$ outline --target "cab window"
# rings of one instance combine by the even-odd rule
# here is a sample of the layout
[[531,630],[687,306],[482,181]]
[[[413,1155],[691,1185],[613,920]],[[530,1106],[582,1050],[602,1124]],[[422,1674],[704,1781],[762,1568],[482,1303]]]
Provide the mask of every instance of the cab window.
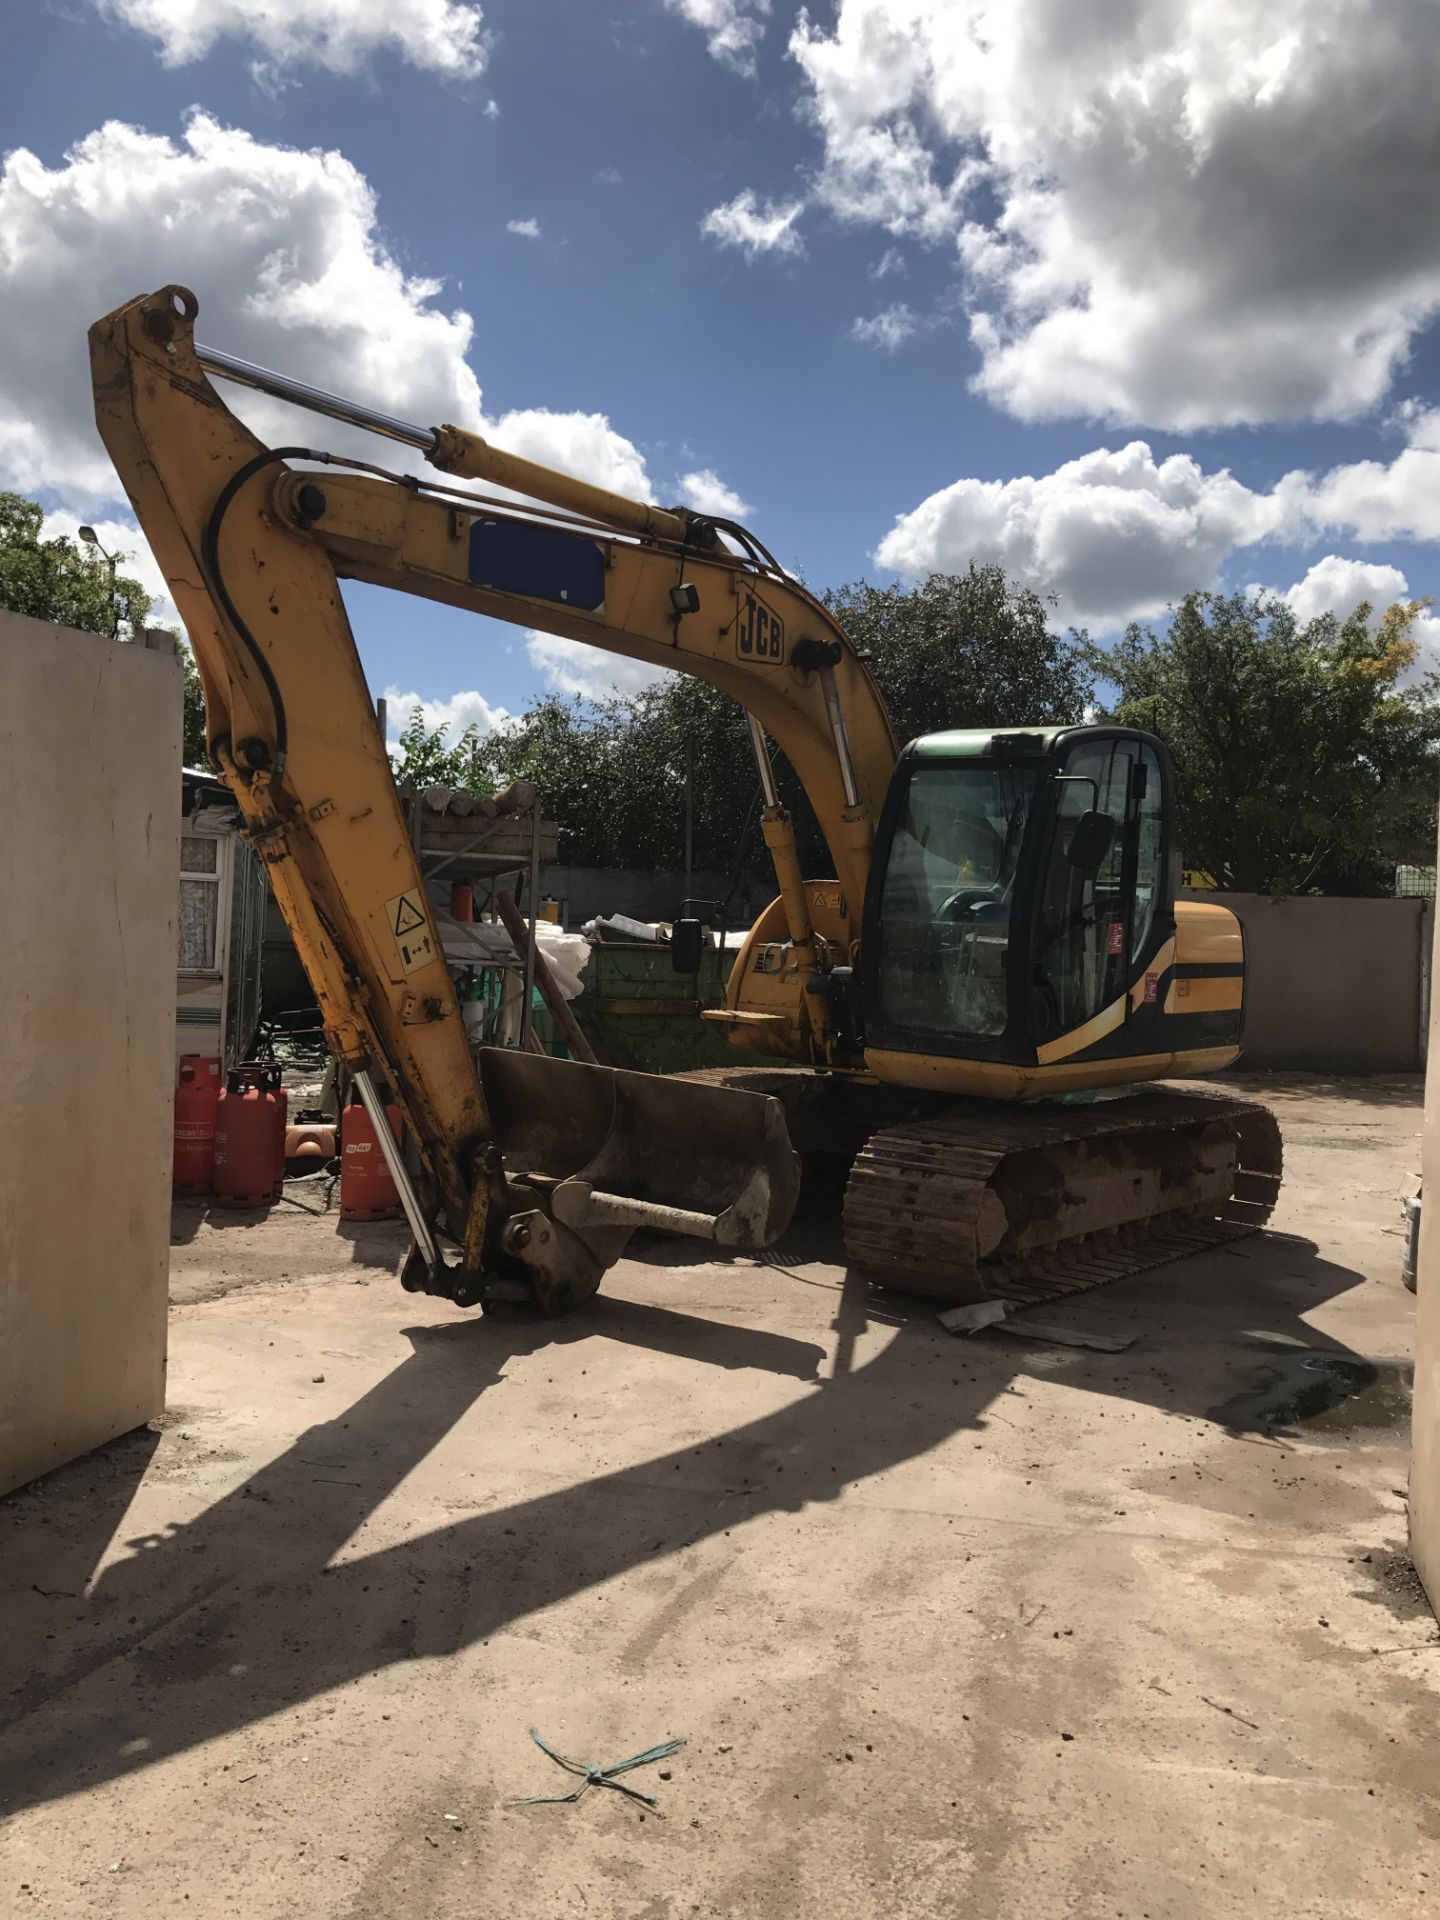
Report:
[[[1057,802],[1048,855],[1043,864],[1034,928],[1031,985],[1033,1036],[1039,1044],[1085,1024],[1125,992],[1134,958],[1147,948],[1160,895],[1163,853],[1162,790],[1159,764],[1152,748],[1131,738],[1079,742],[1064,758],[1057,781]],[[1098,861],[1092,857],[1105,835],[1098,822],[1109,822],[1109,841]]]
[[941,1035],[998,1036],[1005,1031],[1008,1015],[1007,957],[1014,886],[1024,834],[1037,789],[1034,768],[981,765],[921,765],[912,773],[889,853],[882,896],[879,994],[882,1017],[900,1027]]

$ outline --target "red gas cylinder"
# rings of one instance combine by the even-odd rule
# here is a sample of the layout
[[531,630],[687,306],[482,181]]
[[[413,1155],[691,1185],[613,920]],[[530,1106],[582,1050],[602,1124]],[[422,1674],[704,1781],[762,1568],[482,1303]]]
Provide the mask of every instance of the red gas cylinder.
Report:
[[458,882],[452,885],[450,903],[451,917],[458,922],[469,923],[474,921],[474,896],[472,887],[468,883]]
[[214,1193],[217,1205],[230,1209],[266,1205],[274,1195],[277,1133],[277,1107],[273,1091],[265,1085],[265,1069],[255,1065],[242,1065],[231,1072],[218,1103],[215,1125]]
[[[367,1110],[356,1096],[343,1112],[341,1123],[341,1218],[348,1220],[373,1220],[397,1217],[401,1210],[398,1191],[388,1169]],[[398,1142],[402,1136],[402,1118],[396,1105],[386,1105],[391,1131]]]
[[215,1079],[200,1056],[186,1056],[181,1059],[179,1080],[174,1098],[173,1159],[173,1190],[178,1195],[201,1196],[210,1193],[215,1159],[215,1129],[218,1095]]

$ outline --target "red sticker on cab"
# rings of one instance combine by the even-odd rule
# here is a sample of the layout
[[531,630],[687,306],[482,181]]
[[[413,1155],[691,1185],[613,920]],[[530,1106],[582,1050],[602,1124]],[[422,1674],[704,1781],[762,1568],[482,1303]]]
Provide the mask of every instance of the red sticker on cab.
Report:
[[1144,999],[1146,1003],[1155,1003],[1158,998],[1158,973],[1146,973],[1145,982]]
[[1124,948],[1124,922],[1110,922],[1108,926],[1108,938],[1107,951],[1109,956],[1117,956],[1123,954]]

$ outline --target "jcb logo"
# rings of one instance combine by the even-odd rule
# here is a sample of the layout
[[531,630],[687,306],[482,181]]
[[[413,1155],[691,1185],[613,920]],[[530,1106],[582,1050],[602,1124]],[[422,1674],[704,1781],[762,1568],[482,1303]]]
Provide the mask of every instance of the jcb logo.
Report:
[[784,659],[784,621],[752,592],[741,592],[736,621],[736,646],[739,657],[778,663]]

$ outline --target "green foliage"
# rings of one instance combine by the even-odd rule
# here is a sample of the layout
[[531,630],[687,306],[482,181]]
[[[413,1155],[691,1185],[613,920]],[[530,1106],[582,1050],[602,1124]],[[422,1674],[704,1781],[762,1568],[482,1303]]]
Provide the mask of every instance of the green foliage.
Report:
[[1051,630],[1048,603],[1032,590],[1012,584],[999,564],[972,565],[964,575],[932,575],[916,588],[877,588],[861,580],[824,594],[825,603],[869,662],[903,744],[925,733],[970,726],[1009,726],[1080,721],[1091,691],[1088,649],[1064,641]]
[[1119,689],[1108,717],[1153,731],[1167,742],[1177,764],[1180,839],[1187,867],[1204,871],[1222,888],[1283,894],[1313,891],[1376,893],[1390,891],[1395,863],[1434,859],[1437,778],[1440,774],[1440,705],[1433,677],[1417,689],[1397,685],[1417,654],[1412,630],[1426,603],[1395,604],[1376,625],[1365,605],[1342,624],[1329,614],[1302,626],[1282,600],[1242,593],[1188,595],[1163,635],[1134,624],[1114,650],[1090,649],[1092,668]]
[[117,570],[112,582],[110,564],[95,550],[67,536],[43,538],[43,509],[36,503],[14,493],[0,492],[0,606],[32,617],[94,633],[134,640],[143,626],[152,601],[139,582]]
[[[631,697],[593,704],[550,697],[478,741],[471,730],[451,747],[416,714],[402,737],[398,779],[490,792],[520,776],[534,780],[559,828],[560,859],[573,864],[673,870],[684,866],[688,779],[695,870],[768,874],[769,863],[759,831],[758,781],[744,712],[731,698],[690,675],[670,674]],[[915,590],[848,585],[826,599],[869,660],[902,738],[969,723],[1079,719],[1089,688],[1084,655],[1049,631],[1046,606],[1035,594],[1012,588],[999,567],[973,567],[964,577],[934,576]],[[776,769],[781,795],[795,816],[803,864],[820,877],[831,865],[799,782],[777,753]]]
[[204,769],[208,763],[205,704],[201,680],[190,646],[176,635],[184,677],[183,736],[183,766]]
[[478,739],[477,729],[471,724],[452,747],[446,744],[446,727],[428,728],[418,706],[401,734],[399,759],[394,764],[396,781],[421,789],[432,786],[445,786],[453,789],[489,792],[492,787],[477,770],[475,763]]

